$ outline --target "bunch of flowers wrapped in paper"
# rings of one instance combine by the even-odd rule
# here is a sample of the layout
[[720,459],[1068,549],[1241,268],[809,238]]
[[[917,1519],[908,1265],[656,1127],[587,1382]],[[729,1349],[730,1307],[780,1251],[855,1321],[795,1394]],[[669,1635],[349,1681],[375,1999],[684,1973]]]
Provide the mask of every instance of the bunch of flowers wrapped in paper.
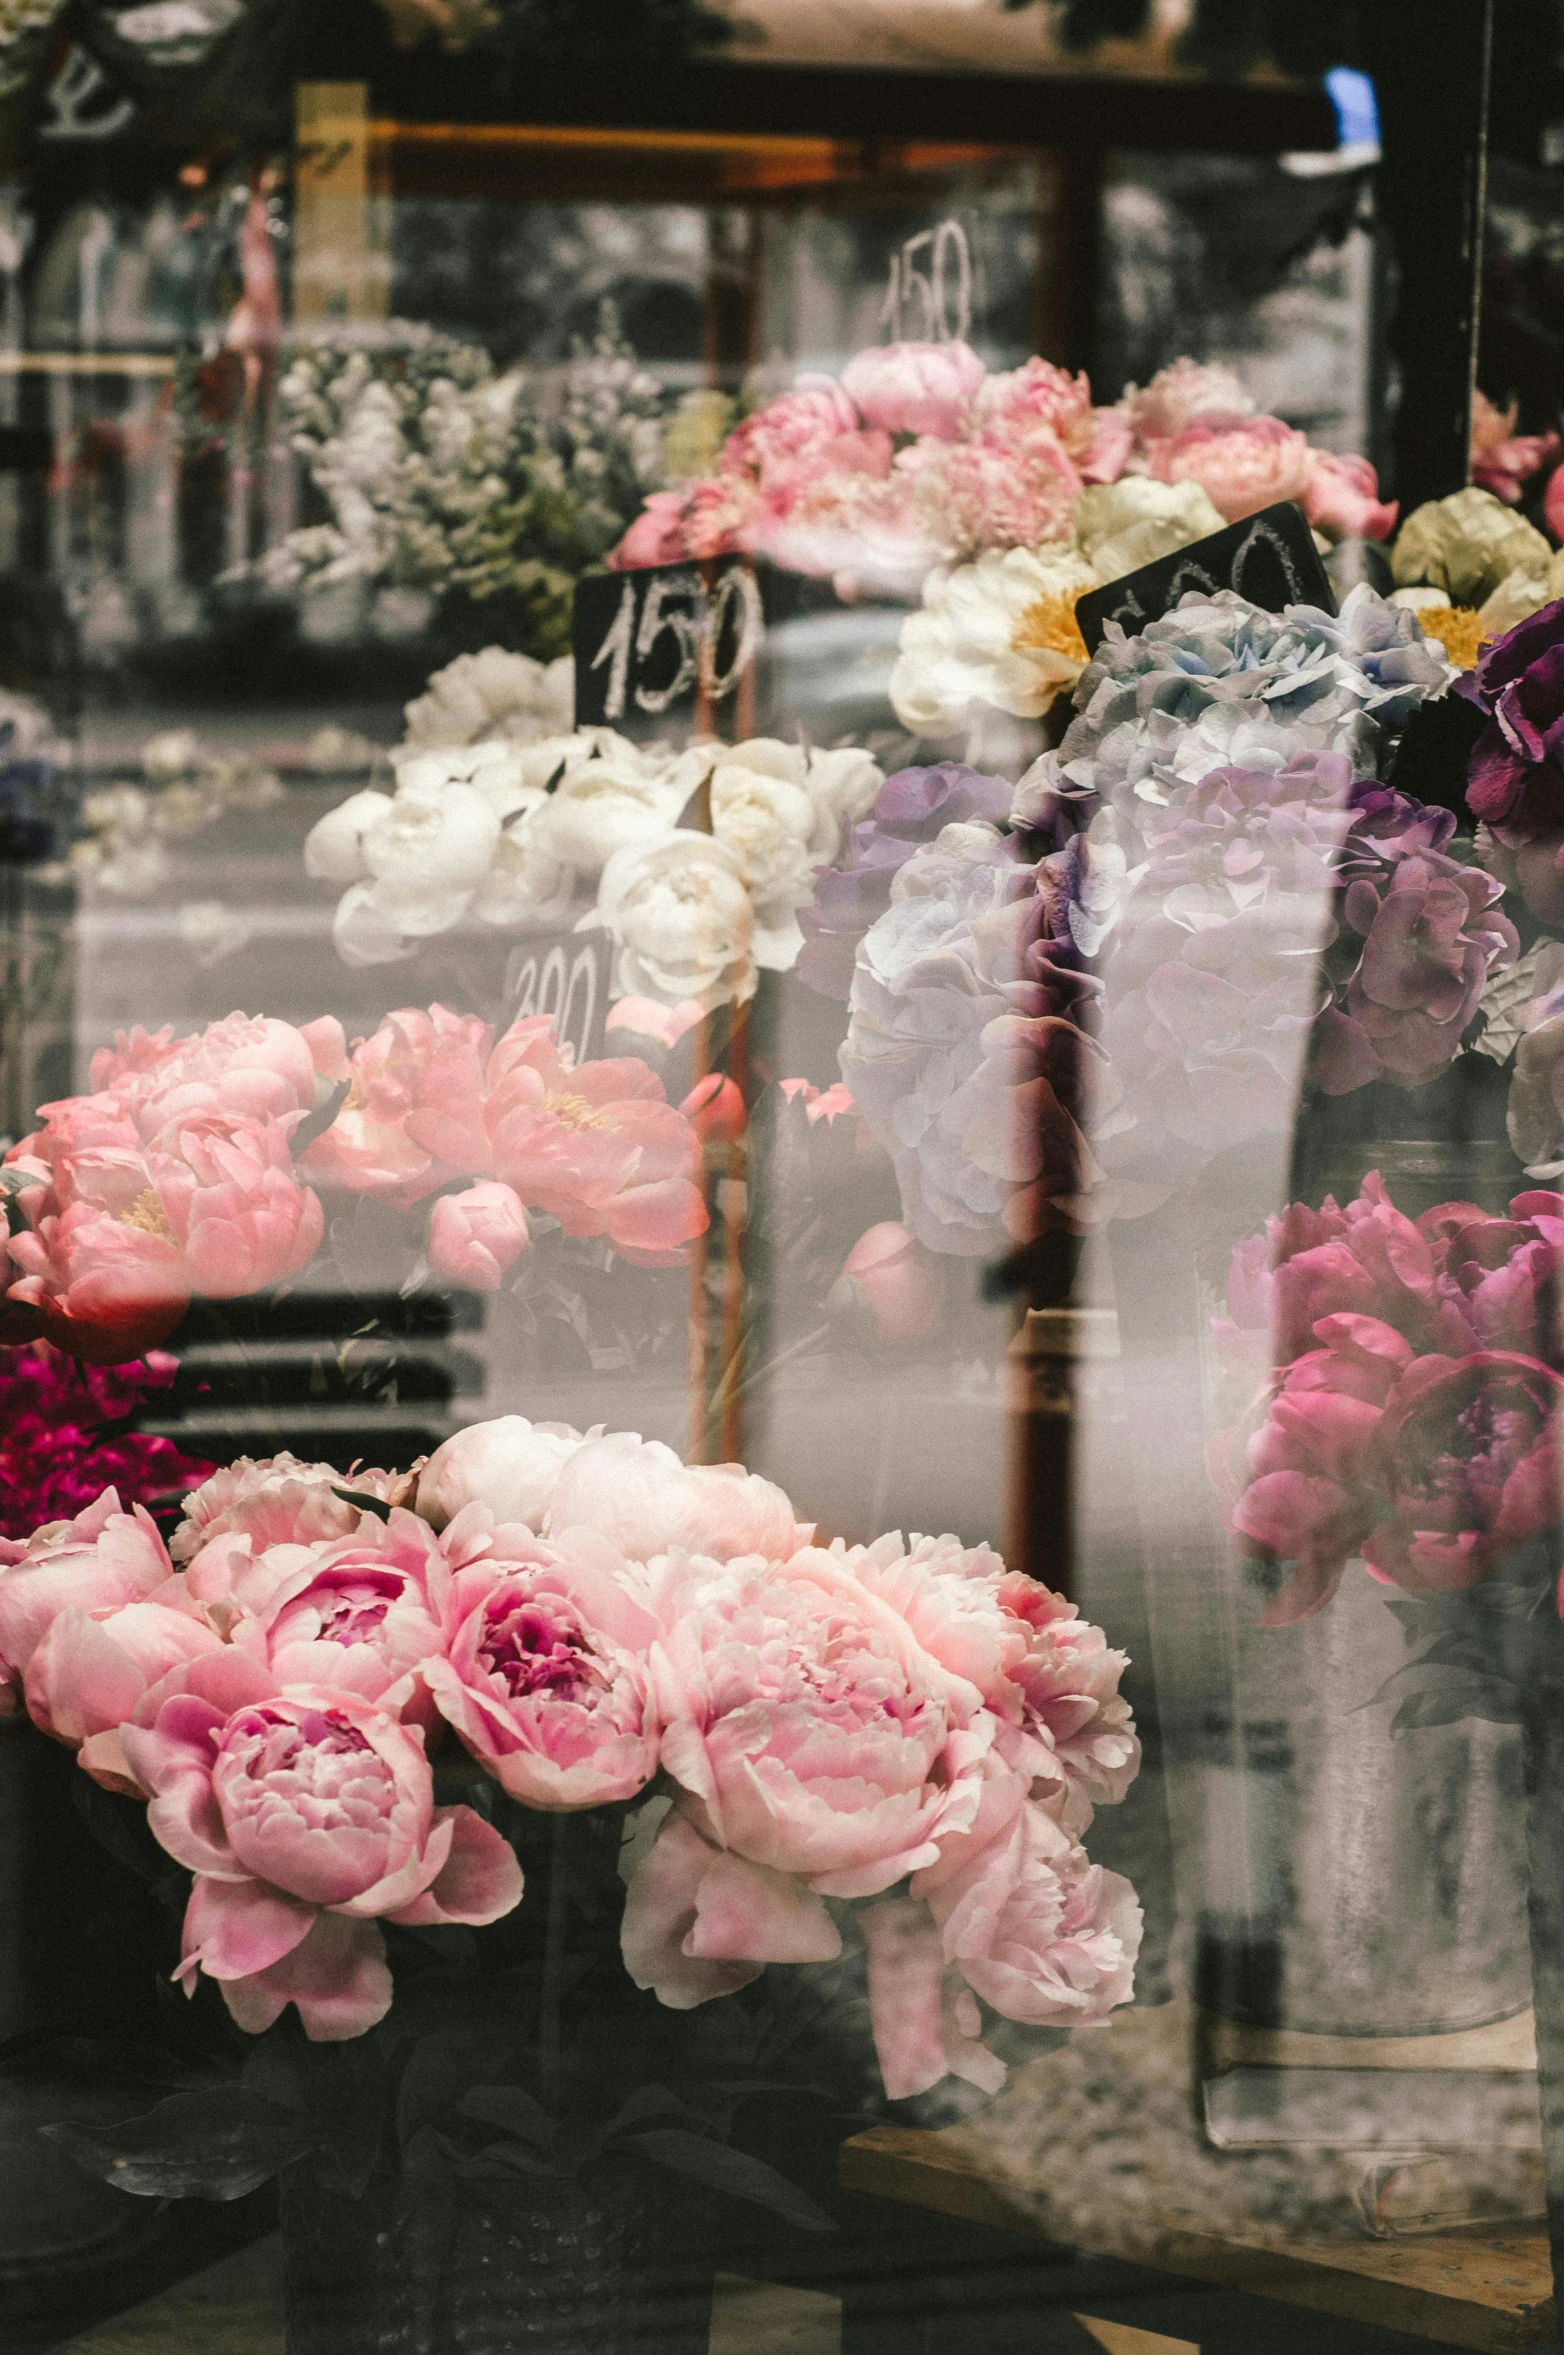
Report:
[[1555,1303],[1564,1253],[1564,1196],[1539,1190],[1516,1196],[1505,1219],[1456,1200],[1411,1220],[1397,1210],[1376,1172],[1351,1203],[1293,1204],[1235,1252],[1220,1340],[1241,1371],[1268,1361],[1270,1371],[1241,1422],[1214,1442],[1209,1462],[1241,1549],[1258,1562],[1291,1567],[1264,1614],[1266,1624],[1289,1625],[1330,1603],[1353,1556],[1379,1581],[1425,1597],[1483,1586],[1539,1539],[1552,1538],[1548,1582],[1559,1580],[1557,1534],[1564,1518],[1559,1449],[1564,1437],[1564,1378]]
[[359,2036],[387,2012],[394,1992],[381,1925],[489,1924],[525,1900],[518,1859],[484,1806],[434,1804],[430,1758],[458,1745],[510,1800],[543,1812],[664,1804],[628,1885],[621,1940],[627,1972],[675,2010],[697,2007],[779,1966],[835,1958],[854,1910],[866,1944],[876,2043],[893,2099],[927,2088],[951,2071],[993,2091],[1005,2067],[984,2045],[982,2008],[1039,2025],[1092,2024],[1129,1997],[1141,1919],[1129,1884],[1091,1864],[1081,1843],[1096,1804],[1123,1796],[1140,1756],[1119,1680],[1125,1661],[1058,1596],[953,1537],[819,1544],[780,1489],[736,1466],[687,1467],[664,1445],[509,1418],[468,1428],[410,1472],[342,1475],[286,1457],[231,1465],[190,1495],[169,1549],[144,1510],[123,1511],[114,1491],[0,1554],[0,1660],[13,1697],[104,1786],[145,1800],[155,1837],[192,1876],[178,1977],[215,1979],[240,2027],[259,2033],[294,2003],[313,2041]]

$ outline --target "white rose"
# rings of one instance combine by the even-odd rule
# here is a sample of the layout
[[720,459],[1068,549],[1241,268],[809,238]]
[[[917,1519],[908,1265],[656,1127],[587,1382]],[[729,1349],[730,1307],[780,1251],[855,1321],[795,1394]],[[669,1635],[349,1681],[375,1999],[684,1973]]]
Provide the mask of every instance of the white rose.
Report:
[[752,904],[731,850],[712,837],[681,829],[650,845],[626,847],[609,860],[602,876],[594,921],[608,927],[617,947],[614,996],[650,996],[672,1005],[693,999],[707,1009],[728,1001],[743,1002],[753,995],[757,985]]
[[546,809],[537,816],[550,857],[585,876],[596,877],[619,850],[657,841],[675,825],[685,798],[666,772],[645,760],[636,748],[620,739],[618,749],[606,748],[583,760],[572,755]]
[[304,862],[307,875],[330,882],[349,883],[359,881],[367,872],[363,849],[364,837],[369,828],[383,819],[393,806],[391,796],[367,787],[344,800],[319,820],[305,839]]
[[1073,519],[1081,553],[1104,584],[1225,527],[1225,519],[1201,485],[1188,481],[1173,485],[1139,475],[1123,477],[1113,484],[1089,486],[1077,497]]
[[475,1501],[487,1507],[499,1524],[522,1524],[536,1532],[542,1529],[562,1468],[590,1436],[561,1423],[534,1423],[518,1415],[508,1415],[467,1427],[454,1434],[435,1451],[419,1474],[412,1507],[437,1530],[443,1529],[466,1505]]
[[1054,542],[1035,552],[1023,548],[988,552],[971,564],[932,574],[924,586],[924,607],[904,622],[888,692],[901,724],[923,735],[943,735],[964,724],[974,704],[986,704],[1022,718],[1042,717],[1060,692],[1073,686],[1088,658],[1073,615],[1076,598],[1097,584],[1097,576],[1070,545]]

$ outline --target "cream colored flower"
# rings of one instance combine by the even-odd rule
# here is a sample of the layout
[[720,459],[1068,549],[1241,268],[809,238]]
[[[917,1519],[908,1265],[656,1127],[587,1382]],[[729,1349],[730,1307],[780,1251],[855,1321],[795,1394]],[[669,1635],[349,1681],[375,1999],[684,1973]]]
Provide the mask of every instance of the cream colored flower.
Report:
[[663,758],[644,755],[636,745],[605,730],[571,738],[563,773],[535,823],[551,858],[586,878],[595,879],[618,850],[660,839],[676,824],[688,792]]
[[711,833],[731,854],[754,908],[754,953],[757,964],[769,970],[790,970],[803,944],[795,911],[814,896],[814,863],[810,849],[816,810],[806,787],[807,757],[802,748],[769,739],[756,739],[738,747],[713,767],[710,780]]
[[1392,559],[1395,581],[1402,586],[1424,583],[1445,590],[1454,603],[1478,607],[1518,569],[1531,576],[1547,573],[1553,553],[1547,539],[1522,517],[1489,492],[1472,485],[1441,500],[1425,502],[1408,517],[1396,539]]
[[1077,498],[1073,519],[1081,555],[1104,584],[1225,527],[1225,519],[1199,482],[1164,483],[1150,476],[1126,476],[1111,484],[1087,487]]
[[547,664],[493,645],[475,653],[461,655],[430,677],[425,693],[405,706],[408,748],[420,750],[460,746],[497,738],[527,744],[568,732],[573,714],[574,674],[572,657],[563,656]]
[[1097,574],[1069,544],[1051,543],[1036,551],[1020,548],[984,554],[974,563],[931,575],[924,588],[924,606],[902,625],[899,655],[890,680],[890,699],[901,723],[922,735],[942,735],[960,726],[974,704],[989,704],[1020,718],[1039,718],[1078,679],[1088,657],[1073,614],[1077,597],[1098,584]]

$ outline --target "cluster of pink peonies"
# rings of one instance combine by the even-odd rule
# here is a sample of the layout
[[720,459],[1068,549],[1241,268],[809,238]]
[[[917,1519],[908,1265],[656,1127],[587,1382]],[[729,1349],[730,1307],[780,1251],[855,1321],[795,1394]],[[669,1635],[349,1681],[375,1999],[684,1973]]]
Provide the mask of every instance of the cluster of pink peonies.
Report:
[[1465,1202],[1445,1203],[1413,1220],[1396,1210],[1376,1172],[1344,1208],[1328,1197],[1319,1212],[1295,1203],[1235,1253],[1219,1340],[1241,1364],[1262,1352],[1271,1374],[1242,1423],[1213,1442],[1209,1463],[1237,1541],[1252,1558],[1297,1566],[1264,1615],[1264,1624],[1289,1625],[1329,1603],[1351,1556],[1361,1555],[1372,1577],[1419,1595],[1459,1591],[1487,1580],[1523,1547],[1564,1525],[1559,1448],[1564,1441],[1564,1379],[1555,1304],[1564,1263],[1564,1195],[1539,1191],[1516,1196],[1505,1219]]
[[1079,494],[1129,474],[1200,486],[1228,521],[1293,498],[1325,535],[1386,538],[1398,511],[1379,499],[1374,467],[1364,458],[1321,452],[1279,418],[1262,415],[1232,370],[1182,359],[1111,407],[1096,406],[1088,381],[1036,356],[1014,370],[990,373],[968,345],[958,342],[895,344],[858,353],[838,380],[810,373],[747,417],[728,436],[715,473],[651,495],[610,562],[626,568],[744,551],[808,572],[925,573],[933,563],[967,560],[989,550],[1069,540]]
[[859,1904],[877,2046],[892,2099],[922,2091],[951,2071],[993,2090],[1005,2069],[983,2043],[979,2001],[1026,2023],[1092,2024],[1129,1998],[1141,1919],[1130,1885],[1090,1863],[1081,1842],[1096,1803],[1120,1798],[1138,1768],[1138,1743],[1118,1686],[1125,1660],[1060,1597],[954,1537],[818,1545],[781,1490],[737,1466],[687,1467],[664,1445],[505,1418],[463,1430],[411,1473],[340,1475],[287,1457],[230,1466],[193,1494],[167,1551],[152,1521],[108,1491],[83,1513],[0,1551],[0,1668],[34,1719],[106,1787],[145,1799],[156,1838],[193,1875],[179,1977],[212,1977],[241,2027],[260,2032],[292,2002],[317,2042],[363,2034],[393,1999],[381,1924],[489,1923],[522,1900],[515,1853],[480,1811],[434,1804],[430,1758],[444,1742],[528,1809],[574,1810],[660,1801],[639,1820],[621,1935],[626,1969],[670,2007],[689,2010],[780,1965],[836,1957],[846,1905]]
[[[427,1255],[437,1275],[480,1289],[494,1289],[529,1241],[527,1210],[549,1214],[572,1236],[602,1236],[619,1255],[647,1266],[673,1265],[707,1220],[699,1187],[700,1139],[643,1060],[623,1056],[576,1065],[546,1016],[519,1020],[497,1040],[490,1024],[437,1007],[396,1011],[351,1048],[330,1016],[304,1026],[236,1013],[189,1037],[133,1030],[93,1057],[91,1093],[42,1106],[40,1128],[7,1153],[0,1182],[23,1225],[8,1239],[13,1278],[0,1306],[0,1339],[46,1338],[90,1364],[119,1364],[170,1335],[194,1296],[223,1300],[261,1292],[300,1272],[322,1244],[325,1216],[314,1186],[382,1197],[405,1209],[431,1198]],[[336,1102],[330,1124],[295,1154],[295,1131]]]

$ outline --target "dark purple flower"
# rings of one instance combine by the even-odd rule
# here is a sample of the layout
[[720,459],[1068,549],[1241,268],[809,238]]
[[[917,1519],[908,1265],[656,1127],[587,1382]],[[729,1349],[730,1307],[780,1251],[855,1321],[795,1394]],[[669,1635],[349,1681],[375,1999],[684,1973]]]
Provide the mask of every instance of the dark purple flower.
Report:
[[1482,656],[1475,671],[1459,681],[1453,690],[1487,714],[1488,723],[1472,752],[1467,783],[1467,806],[1511,848],[1564,828],[1564,600],[1548,604],[1493,642]]
[[900,770],[886,780],[868,817],[853,826],[846,858],[839,867],[818,869],[815,902],[798,911],[805,942],[796,967],[800,979],[818,992],[845,1001],[849,996],[858,941],[889,905],[893,877],[921,844],[933,841],[945,825],[978,819],[1001,824],[1009,815],[1013,788],[1006,782],[950,761],[935,766]]

